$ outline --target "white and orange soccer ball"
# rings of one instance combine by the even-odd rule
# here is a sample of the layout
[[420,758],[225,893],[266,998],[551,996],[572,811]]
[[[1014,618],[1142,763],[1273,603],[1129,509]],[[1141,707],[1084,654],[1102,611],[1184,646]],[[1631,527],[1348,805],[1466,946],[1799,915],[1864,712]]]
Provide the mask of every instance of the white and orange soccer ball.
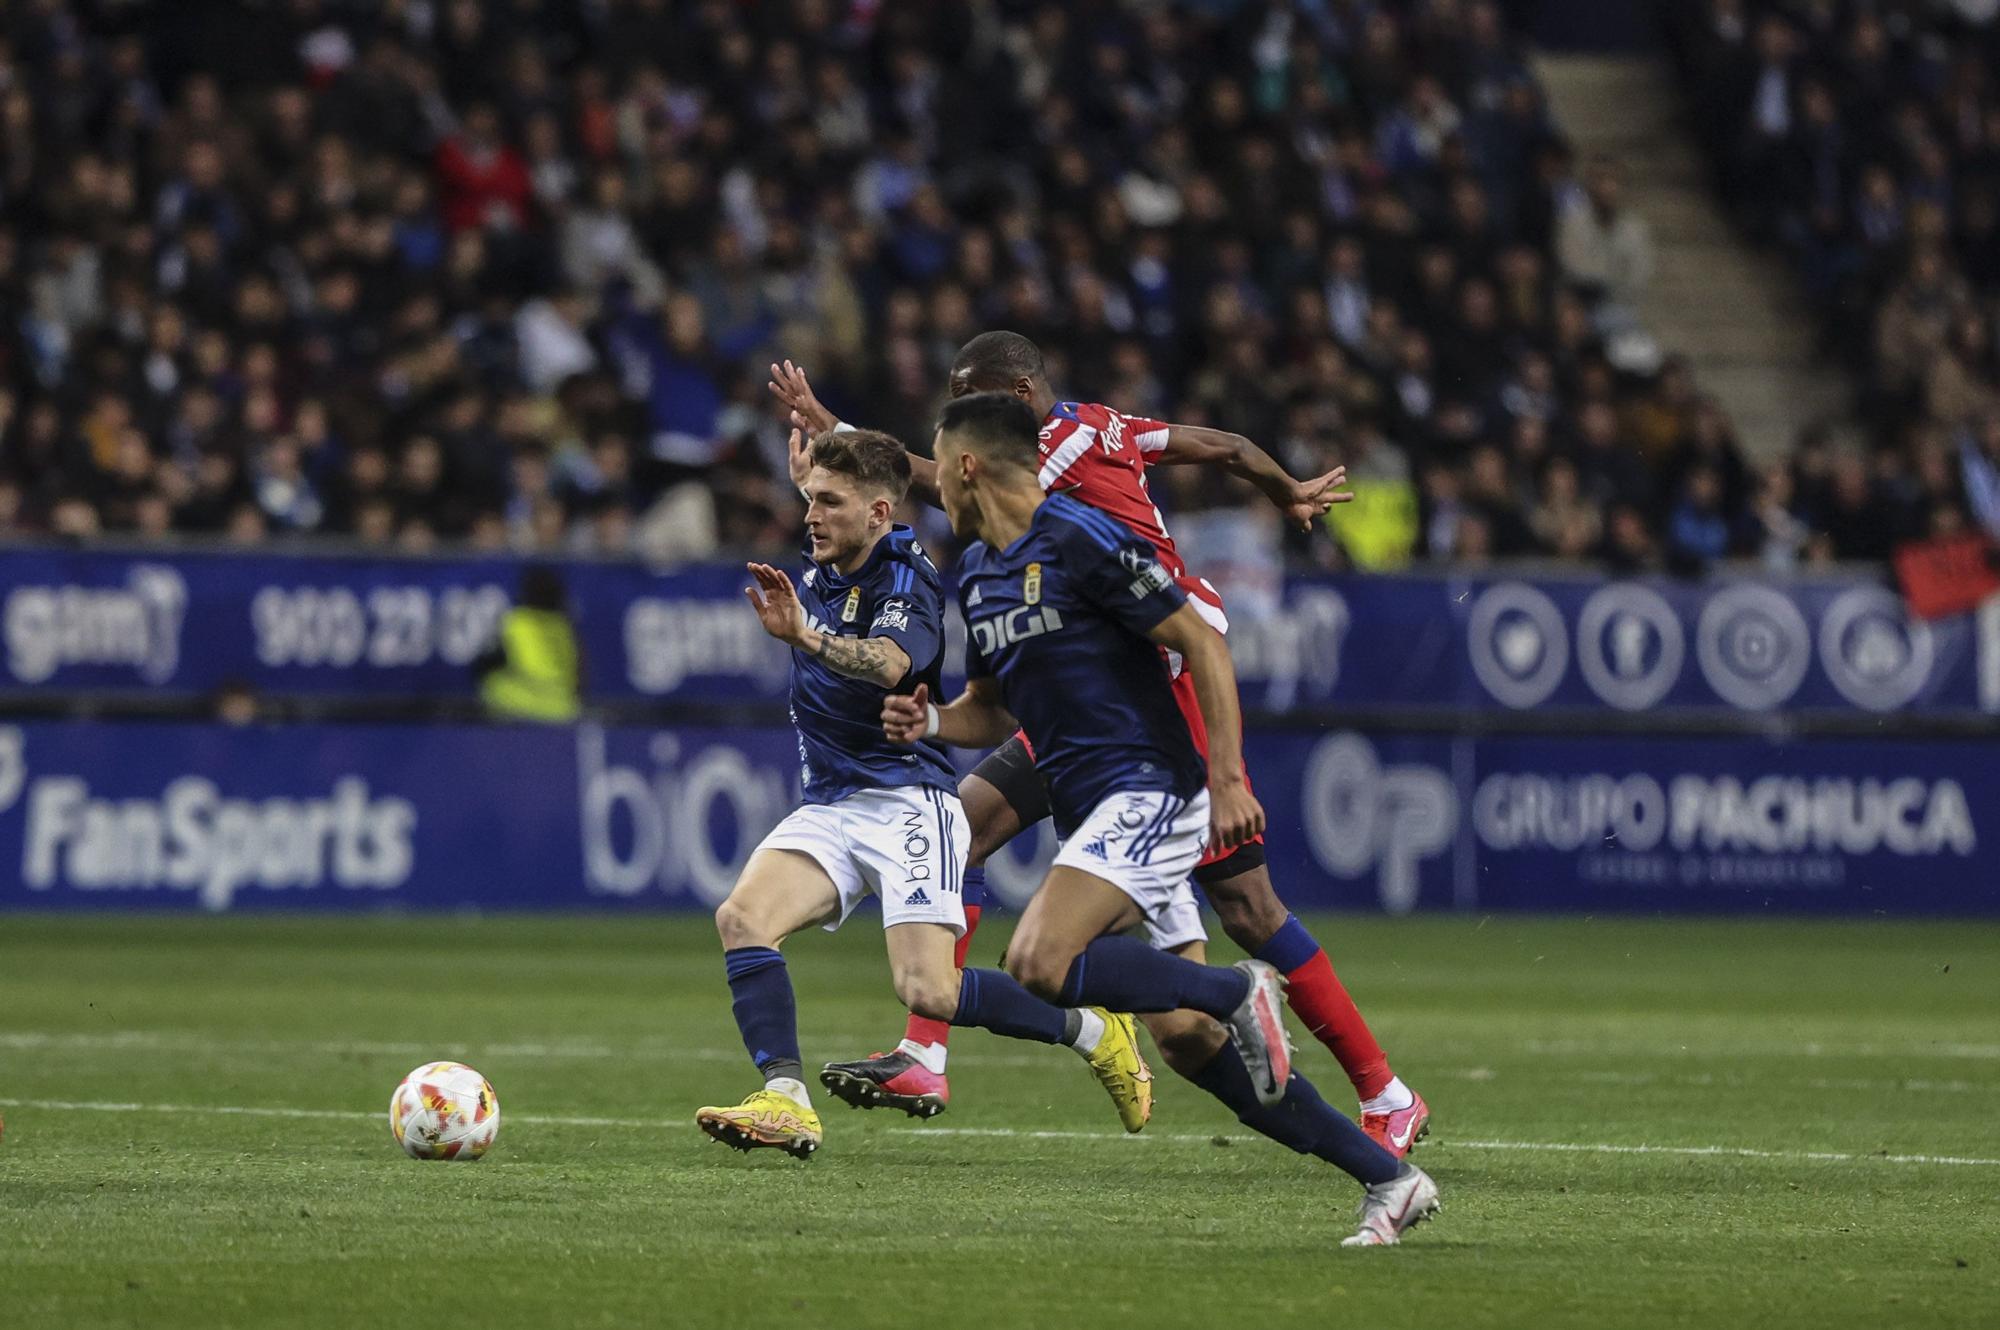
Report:
[[494,1144],[500,1125],[500,1107],[494,1088],[480,1073],[461,1063],[440,1060],[415,1068],[396,1088],[391,1101],[389,1118],[392,1135],[408,1154],[418,1159],[477,1160]]

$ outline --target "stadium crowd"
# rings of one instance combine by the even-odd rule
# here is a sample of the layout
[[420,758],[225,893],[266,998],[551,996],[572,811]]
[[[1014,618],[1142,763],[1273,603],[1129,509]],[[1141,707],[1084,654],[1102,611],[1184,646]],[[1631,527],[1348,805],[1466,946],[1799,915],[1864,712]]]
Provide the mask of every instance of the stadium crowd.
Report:
[[1702,5],[1661,5],[1690,84],[1698,130],[1714,157],[1725,193],[1753,234],[1789,252],[1824,321],[1826,345],[1858,372],[1863,419],[1873,439],[1870,463],[1850,462],[1838,482],[1890,513],[1905,513],[1876,543],[1919,529],[1949,534],[1973,520],[2000,538],[2000,362],[1994,347],[2000,294],[2000,7],[1987,0],[1818,1],[1706,0]]
[[[1616,166],[1576,161],[1490,0],[904,5],[838,0],[749,5],[719,0],[277,0],[256,4],[17,0],[0,26],[0,533],[207,535],[245,543],[323,534],[420,551],[438,544],[678,557],[791,544],[798,507],[784,480],[785,420],[762,384],[769,360],[796,358],[835,411],[923,444],[952,352],[975,331],[1009,326],[1046,347],[1057,388],[1141,413],[1243,431],[1305,475],[1345,461],[1359,500],[1335,511],[1335,541],[1289,537],[1291,557],[1367,567],[1540,555],[1633,569],[1868,556],[1940,519],[1927,470],[1882,506],[1890,481],[1810,440],[1788,464],[1753,469],[1683,363],[1622,353],[1652,256],[1644,224],[1621,207]],[[1941,312],[1966,280],[1942,243],[1918,250],[1889,304],[1977,358],[1954,391],[1981,404],[1991,392],[1985,319]],[[1208,476],[1170,473],[1161,502],[1224,559],[1276,560],[1276,516]],[[1920,191],[1895,180],[1897,248]]]

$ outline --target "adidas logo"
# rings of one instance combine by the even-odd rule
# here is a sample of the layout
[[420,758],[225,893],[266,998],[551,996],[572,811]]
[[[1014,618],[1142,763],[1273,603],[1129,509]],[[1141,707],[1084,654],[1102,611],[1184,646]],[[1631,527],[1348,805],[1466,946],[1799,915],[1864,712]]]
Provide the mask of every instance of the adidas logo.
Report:
[[967,607],[976,607],[982,603],[982,597],[981,588],[974,586],[967,595],[966,602]]
[[920,887],[905,900],[905,906],[929,906],[931,902],[924,890]]
[[1100,860],[1108,860],[1108,853],[1103,839],[1100,837],[1086,844],[1082,852]]

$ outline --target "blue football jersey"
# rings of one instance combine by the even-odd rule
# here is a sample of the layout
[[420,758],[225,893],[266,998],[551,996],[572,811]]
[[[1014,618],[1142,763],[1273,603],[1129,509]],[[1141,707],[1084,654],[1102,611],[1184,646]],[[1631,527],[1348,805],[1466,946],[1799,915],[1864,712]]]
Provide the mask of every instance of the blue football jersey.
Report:
[[1051,494],[1037,510],[1026,534],[1003,550],[974,543],[961,560],[959,598],[968,628],[968,677],[997,677],[1007,709],[1019,720],[1034,748],[1037,771],[1046,782],[1057,831],[1067,838],[1096,805],[1117,791],[1154,790],[1189,798],[1204,786],[1207,772],[1174,697],[1162,651],[1145,635],[1187,600],[1147,542],[1102,513],[1062,494]]
[[810,624],[829,636],[887,638],[902,648],[912,661],[909,673],[892,690],[839,674],[806,652],[792,651],[791,716],[798,735],[804,800],[809,803],[833,803],[861,790],[916,786],[956,791],[956,777],[941,747],[931,745],[903,746],[887,740],[880,723],[883,701],[888,692],[909,693],[924,682],[937,695],[943,650],[941,577],[907,525],[896,524],[854,574],[845,577],[833,566],[807,562],[798,592]]

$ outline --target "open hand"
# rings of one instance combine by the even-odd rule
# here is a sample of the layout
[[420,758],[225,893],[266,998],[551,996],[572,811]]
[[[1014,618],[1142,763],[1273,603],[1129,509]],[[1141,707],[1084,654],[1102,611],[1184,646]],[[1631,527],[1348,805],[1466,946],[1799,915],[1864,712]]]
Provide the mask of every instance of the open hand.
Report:
[[757,584],[744,590],[766,633],[787,644],[796,645],[804,629],[804,611],[788,574],[768,565],[752,562],[746,566]]
[[789,360],[769,366],[770,380],[767,388],[790,409],[792,423],[803,431],[809,438],[832,429],[839,423],[838,419],[819,402],[811,387],[804,370]]
[[1286,517],[1301,530],[1308,530],[1336,504],[1353,501],[1353,492],[1339,488],[1345,483],[1345,469],[1343,465],[1315,479],[1295,482],[1293,499],[1285,508]]

